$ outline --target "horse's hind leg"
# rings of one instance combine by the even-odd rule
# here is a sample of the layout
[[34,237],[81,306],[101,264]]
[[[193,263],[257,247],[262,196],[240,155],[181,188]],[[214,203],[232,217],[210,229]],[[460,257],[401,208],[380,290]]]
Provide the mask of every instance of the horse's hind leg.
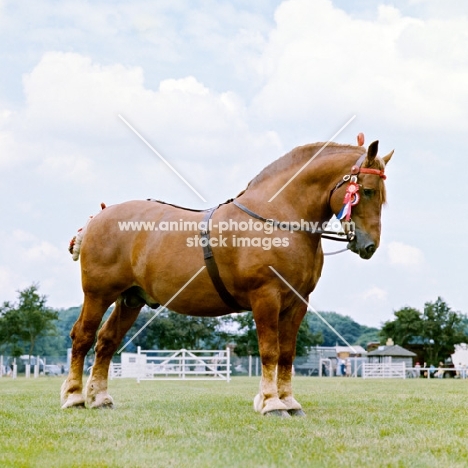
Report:
[[87,353],[91,347],[94,341],[98,327],[105,312],[113,300],[106,300],[89,295],[85,295],[82,310],[78,319],[74,325],[70,334],[72,341],[72,353],[69,373],[67,378],[63,384],[61,390],[61,398],[62,408],[79,407],[84,407],[85,400],[82,394],[83,381],[82,383],[84,361]]
[[307,310],[307,306],[301,302],[300,304],[293,308],[284,312],[280,315],[279,326],[279,342],[280,350],[278,362],[278,371],[277,376],[278,394],[281,401],[285,404],[290,415],[295,416],[305,416],[301,406],[293,396],[291,378],[292,380],[292,369],[295,353],[297,334],[301,323]]
[[99,332],[95,349],[95,361],[86,386],[86,402],[90,408],[113,408],[113,398],[107,393],[108,383],[108,375],[110,362],[114,353],[125,335],[136,319],[143,305],[143,301],[138,301],[134,303],[127,301],[121,296],[116,302],[112,313]]

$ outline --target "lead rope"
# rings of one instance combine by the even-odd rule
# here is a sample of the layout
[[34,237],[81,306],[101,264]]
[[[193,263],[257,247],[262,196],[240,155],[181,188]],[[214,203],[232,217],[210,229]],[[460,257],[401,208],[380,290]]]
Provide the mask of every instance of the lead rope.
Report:
[[329,256],[334,255],[345,252],[350,249],[348,248],[350,247],[345,247],[347,248],[341,249],[333,252],[329,252],[322,254],[325,256]]

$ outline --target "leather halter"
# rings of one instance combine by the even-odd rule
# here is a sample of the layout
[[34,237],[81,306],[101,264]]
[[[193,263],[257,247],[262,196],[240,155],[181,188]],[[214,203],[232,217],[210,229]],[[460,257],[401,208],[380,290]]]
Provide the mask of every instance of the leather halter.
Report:
[[345,175],[336,185],[333,189],[330,194],[329,201],[335,191],[345,183],[349,181],[354,174],[356,176],[361,173],[366,174],[370,174],[377,175],[384,180],[387,178],[383,170],[378,169],[366,168],[361,167],[367,155],[365,152],[358,160],[355,165],[353,165],[351,169],[350,174]]

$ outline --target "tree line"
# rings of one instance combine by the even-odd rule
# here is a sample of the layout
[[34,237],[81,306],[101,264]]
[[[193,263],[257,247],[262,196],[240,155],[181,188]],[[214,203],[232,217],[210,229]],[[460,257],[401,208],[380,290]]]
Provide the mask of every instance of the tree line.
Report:
[[[394,319],[385,322],[380,329],[359,324],[350,317],[333,312],[320,312],[321,316],[351,344],[366,347],[369,342],[384,343],[391,337],[396,344],[415,351],[427,364],[436,363],[448,357],[453,351],[454,344],[468,342],[468,318],[463,314],[452,311],[446,302],[440,297],[433,302],[426,302],[423,312],[411,307],[404,307],[394,312]],[[259,352],[255,324],[252,313],[248,312],[215,318],[186,316],[164,309],[155,317],[155,311],[145,306],[123,340],[121,346],[132,340],[124,350],[133,353],[139,345],[142,349],[222,349],[230,345],[238,356],[258,356]],[[28,355],[65,356],[71,345],[70,331],[81,311],[81,307],[56,310],[47,306],[47,298],[39,293],[39,286],[35,284],[18,292],[17,302],[4,302],[0,307],[0,354],[12,356]],[[316,314],[308,311],[299,330],[296,349],[296,356],[306,356],[311,345],[332,346],[344,344]],[[132,338],[151,319],[150,324],[133,339]],[[110,308],[103,317],[103,323],[111,312]]]

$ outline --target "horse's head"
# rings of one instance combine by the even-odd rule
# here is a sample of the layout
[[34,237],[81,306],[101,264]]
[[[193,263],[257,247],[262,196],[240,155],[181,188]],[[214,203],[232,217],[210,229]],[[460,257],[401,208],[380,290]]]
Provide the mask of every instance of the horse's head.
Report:
[[[354,224],[355,235],[348,245],[351,251],[358,254],[363,259],[370,259],[377,249],[380,243],[381,221],[381,209],[386,200],[386,195],[384,181],[385,177],[384,170],[393,155],[393,151],[381,158],[377,157],[378,147],[378,141],[374,141],[369,147],[362,164],[355,166],[351,169],[351,177],[346,190],[345,201],[347,195],[349,200],[349,217],[352,213],[351,219]],[[348,224],[343,220],[344,230],[350,232],[352,224]],[[354,195],[354,190],[358,190],[356,197]],[[354,179],[357,183],[352,186]]]

